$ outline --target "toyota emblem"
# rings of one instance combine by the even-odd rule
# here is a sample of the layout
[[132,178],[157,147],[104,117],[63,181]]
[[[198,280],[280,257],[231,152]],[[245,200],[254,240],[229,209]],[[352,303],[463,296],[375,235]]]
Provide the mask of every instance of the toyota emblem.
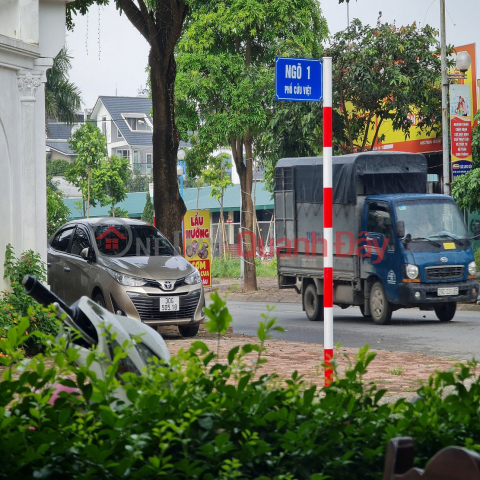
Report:
[[448,262],[448,258],[446,257],[441,257],[440,260],[443,264],[444,263]]
[[165,281],[163,285],[164,289],[167,290],[172,290],[173,286],[171,282],[169,281]]

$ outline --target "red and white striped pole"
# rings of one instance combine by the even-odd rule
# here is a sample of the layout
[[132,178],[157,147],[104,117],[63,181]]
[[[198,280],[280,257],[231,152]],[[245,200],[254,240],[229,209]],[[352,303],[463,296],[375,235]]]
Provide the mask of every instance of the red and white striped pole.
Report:
[[333,232],[332,227],[333,217],[332,213],[333,209],[332,184],[332,57],[325,57],[323,60],[323,227],[324,239],[323,250],[324,272],[324,353],[325,375],[325,386],[329,386],[333,378],[333,371],[331,367],[331,362],[333,358]]

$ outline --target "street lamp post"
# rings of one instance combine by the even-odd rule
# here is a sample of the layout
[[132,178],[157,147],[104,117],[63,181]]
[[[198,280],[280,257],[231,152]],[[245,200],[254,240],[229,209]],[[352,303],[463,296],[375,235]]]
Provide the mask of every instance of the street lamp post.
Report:
[[448,104],[448,95],[449,83],[447,71],[446,52],[445,14],[445,0],[440,0],[441,18],[440,36],[441,48],[441,64],[442,86],[442,134],[443,156],[443,193],[446,195],[450,195],[450,160],[449,137]]
[[445,11],[445,0],[440,0],[440,9],[441,23],[440,32],[441,54],[442,88],[442,134],[443,156],[443,192],[446,196],[451,194],[450,181],[450,133],[449,110],[449,104],[448,99],[450,78],[459,79],[466,78],[465,73],[470,66],[471,62],[470,55],[466,52],[458,52],[456,59],[456,65],[461,74],[452,75],[448,75],[447,69],[446,46]]

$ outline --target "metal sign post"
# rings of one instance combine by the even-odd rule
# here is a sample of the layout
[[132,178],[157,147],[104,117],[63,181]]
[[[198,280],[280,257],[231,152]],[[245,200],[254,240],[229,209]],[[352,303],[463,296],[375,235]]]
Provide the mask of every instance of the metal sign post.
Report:
[[323,251],[324,267],[324,350],[325,386],[327,386],[332,382],[333,372],[331,366],[331,362],[333,358],[333,227],[332,161],[332,61],[331,57],[325,57],[323,65],[323,83],[324,87],[323,104],[323,215],[324,245]]
[[333,377],[332,363],[333,355],[333,234],[332,225],[333,221],[332,166],[332,60],[329,56],[322,60],[318,59],[275,57],[275,99],[281,101],[295,101],[318,102],[323,100],[324,105],[323,110],[323,220],[324,242],[323,254],[324,266],[324,346],[325,386],[330,385]]

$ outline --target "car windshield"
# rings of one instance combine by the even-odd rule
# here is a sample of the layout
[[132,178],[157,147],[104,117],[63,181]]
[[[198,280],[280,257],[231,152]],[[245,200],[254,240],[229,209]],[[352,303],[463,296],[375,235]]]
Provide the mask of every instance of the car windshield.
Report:
[[462,239],[466,238],[468,234],[462,217],[455,203],[449,200],[432,200],[414,200],[397,202],[395,207],[397,220],[405,222],[405,232],[406,236],[410,234],[412,241],[428,241],[431,239]]
[[109,256],[171,256],[175,255],[175,251],[173,247],[169,242],[158,230],[151,226],[145,225],[129,225],[119,224],[117,225],[104,225],[98,226],[95,230],[95,235],[97,247],[101,254]]

